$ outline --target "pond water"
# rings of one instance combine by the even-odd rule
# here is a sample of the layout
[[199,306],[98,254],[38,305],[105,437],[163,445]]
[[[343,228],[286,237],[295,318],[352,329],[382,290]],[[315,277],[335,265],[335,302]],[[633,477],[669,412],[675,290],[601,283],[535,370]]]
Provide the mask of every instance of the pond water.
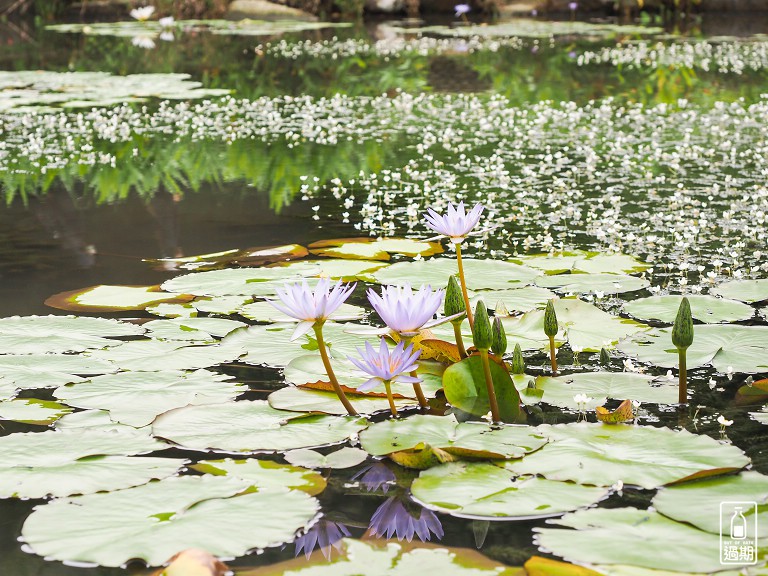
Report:
[[[594,277],[585,285],[539,280],[535,284],[564,296],[576,294],[601,311],[630,318],[626,302],[655,295],[705,295],[732,281],[768,278],[765,220],[768,216],[768,142],[768,43],[761,35],[730,37],[734,24],[724,17],[682,23],[647,23],[646,30],[566,22],[449,29],[439,22],[419,36],[400,21],[265,35],[219,34],[209,30],[175,28],[167,41],[153,34],[116,36],[109,33],[63,33],[21,23],[0,24],[0,130],[0,189],[7,203],[0,212],[0,317],[56,313],[44,302],[54,294],[99,285],[155,286],[188,271],[177,266],[147,260],[365,236],[430,238],[422,212],[458,200],[486,205],[483,232],[464,245],[469,257],[542,266],[524,256],[583,250],[630,255],[645,266],[612,261],[581,272],[630,273],[642,284],[632,292],[614,289],[615,280]],[[409,540],[480,551],[462,552],[455,564],[501,573],[498,563],[519,567],[534,555],[607,565],[615,562],[537,549],[532,536],[545,520],[486,521],[424,511],[410,496],[409,485],[420,472],[368,459],[365,464],[324,472],[328,486],[317,496],[323,513],[320,539],[388,532],[392,542]],[[745,343],[729,332],[689,374],[690,408],[682,412],[670,403],[642,403],[638,423],[679,428],[721,441],[710,448],[736,446],[748,456],[754,471],[768,474],[768,429],[760,412],[768,391],[744,401],[767,372],[765,336],[745,336]],[[84,567],[82,562],[45,560],[18,542],[24,522],[44,499],[0,499],[0,574],[143,574],[144,567]],[[231,358],[208,365],[250,387],[241,400],[261,400],[285,385],[281,370]],[[281,574],[285,567],[268,567],[298,557],[291,569],[302,569],[301,543],[273,539],[263,553],[245,555],[227,563],[242,573]],[[643,347],[619,344],[611,353],[610,372],[660,376],[654,387],[669,387],[668,364],[631,353]],[[599,368],[596,334],[581,351],[571,333],[557,356],[564,374],[591,373]],[[627,482],[610,493],[600,507],[647,509],[657,486]],[[764,292],[720,312],[726,326],[765,326]],[[529,407],[529,425],[573,423],[584,417],[575,405],[552,403]],[[530,377],[549,374],[548,355],[534,344],[524,351]],[[181,440],[160,455],[195,462],[207,457]],[[668,326],[657,308],[630,312],[648,326]],[[26,386],[9,397],[52,399],[52,390]],[[69,541],[46,535],[50,557],[65,558]],[[82,524],[49,524],[49,529],[83,541]],[[9,419],[2,424],[6,435],[46,430]],[[146,311],[92,312],[92,316],[156,318]],[[267,507],[269,518],[253,517],[254,524],[281,524],[284,512]],[[763,476],[743,500],[768,499]],[[209,524],[235,541],[245,527]],[[754,15],[749,32],[763,33],[768,20]],[[667,558],[669,571],[698,571],[682,563]],[[187,74],[195,86],[182,77],[121,77],[138,74]],[[659,555],[664,541],[647,544],[647,556]],[[351,303],[367,305],[359,287]],[[721,416],[734,422],[725,428],[716,421]],[[638,462],[657,462],[640,451]],[[307,566],[326,562],[318,553]],[[281,454],[260,457],[285,463]],[[607,548],[633,543],[619,538]],[[597,331],[613,327],[596,319]],[[421,519],[416,529],[402,518]],[[129,454],[159,451],[156,445]],[[57,74],[19,75],[34,70]],[[328,573],[348,574],[340,565]]]

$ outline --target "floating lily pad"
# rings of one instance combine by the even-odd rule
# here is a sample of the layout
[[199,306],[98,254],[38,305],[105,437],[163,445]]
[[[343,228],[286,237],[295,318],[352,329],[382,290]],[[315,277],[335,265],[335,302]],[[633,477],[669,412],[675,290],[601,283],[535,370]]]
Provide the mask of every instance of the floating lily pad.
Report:
[[342,442],[367,426],[366,419],[323,415],[305,415],[272,409],[266,401],[240,401],[232,403],[185,407],[170,411],[158,417],[153,424],[153,433],[185,448],[200,450],[213,449],[232,453],[247,452],[266,452],[323,446]]
[[202,298],[198,298],[192,302],[192,305],[197,311],[212,314],[220,314],[229,315],[237,313],[245,305],[253,301],[253,298],[249,296],[218,296],[220,297]]
[[161,340],[214,343],[217,338],[222,338],[234,330],[247,326],[245,323],[228,319],[205,317],[198,318],[188,318],[153,320],[143,325],[150,337]]
[[608,495],[608,489],[530,477],[516,478],[513,473],[488,463],[453,462],[422,471],[411,487],[412,496],[423,505],[460,517],[479,518],[491,520],[540,518],[553,516],[594,504]]
[[720,544],[718,536],[669,519],[656,512],[631,508],[593,509],[574,512],[550,523],[573,529],[548,528],[535,528],[535,543],[544,549],[571,562],[602,565],[625,565],[657,570],[690,573],[706,573],[719,571],[724,568],[720,563]]
[[155,268],[163,270],[174,269],[180,269],[201,271],[222,268],[232,264],[240,266],[261,266],[271,263],[303,257],[309,254],[307,249],[297,244],[273,246],[243,249],[233,249],[220,252],[176,258],[167,258],[147,261],[153,263]]
[[[400,285],[408,282],[413,285],[428,284],[434,289],[446,287],[450,276],[458,274],[457,260],[448,258],[434,258],[426,260],[395,263],[370,275],[371,280],[382,284]],[[529,285],[541,273],[533,269],[508,262],[493,260],[465,259],[463,263],[468,288],[475,290],[499,290],[517,288]]]
[[602,273],[582,273],[578,274],[563,274],[544,276],[536,279],[536,286],[555,289],[567,293],[592,294],[598,293],[611,294],[618,294],[640,290],[648,287],[651,283],[646,279],[622,274]]
[[[471,414],[482,416],[490,412],[490,403],[483,362],[479,355],[474,355],[460,361],[448,367],[443,375],[443,385],[446,398],[451,405]],[[489,369],[497,402],[499,417],[503,422],[513,423],[517,421],[520,411],[520,397],[508,371],[493,360],[489,360]]]
[[[752,373],[764,372],[768,370],[768,326],[714,325],[701,325],[694,328],[694,341],[687,351],[687,368],[691,369],[709,364],[722,373],[730,369],[735,372]],[[678,351],[672,344],[671,327],[654,329],[633,335],[621,342],[618,347],[622,352],[639,360],[666,368],[678,367]]]
[[181,303],[190,301],[193,297],[165,292],[158,286],[132,286],[110,285],[98,285],[57,294],[48,298],[44,303],[48,306],[65,310],[81,312],[103,312],[133,310],[142,310],[148,307],[162,302],[169,303]]
[[710,290],[710,294],[749,303],[753,303],[768,300],[768,279],[758,279],[756,280],[741,280],[726,282]]
[[[539,308],[544,308],[549,300],[557,297],[553,292],[547,289],[534,286],[528,286],[522,288],[506,290],[486,290],[476,292],[470,296],[470,302],[472,307],[476,306],[477,302],[482,299],[486,304],[489,309],[495,310],[500,301],[509,312],[525,312]],[[499,314],[499,310],[495,313]]]
[[381,456],[426,445],[437,448],[458,456],[469,456],[485,458],[518,458],[543,446],[547,440],[536,428],[525,426],[507,426],[495,427],[479,422],[470,422],[458,423],[453,415],[447,416],[415,415],[406,419],[385,421],[374,424],[360,434],[361,447],[373,456]]
[[590,410],[603,405],[609,399],[623,400],[628,399],[644,403],[673,404],[678,402],[678,383],[676,379],[659,378],[635,373],[607,372],[586,372],[570,374],[566,376],[552,377],[542,376],[536,379],[536,389],[544,392],[541,401],[558,407],[576,409],[581,408],[574,398],[575,394],[585,394],[592,399],[585,403],[585,408]]
[[20,399],[0,401],[0,420],[7,420],[36,425],[47,425],[52,423],[64,415],[72,412],[71,408],[55,402],[30,398],[20,398]]
[[382,268],[387,267],[388,264],[378,261],[338,259],[322,259],[320,260],[303,260],[273,265],[269,268],[276,270],[282,270],[284,276],[295,275],[308,278],[328,277],[335,280],[339,279],[347,281],[353,281]]
[[233,268],[227,269],[190,273],[170,279],[163,283],[161,287],[168,292],[183,294],[192,294],[198,296],[230,296],[275,295],[275,287],[282,287],[284,282],[298,281],[302,278],[298,275],[292,277],[284,271],[273,268]]
[[764,407],[760,412],[750,412],[749,414],[752,419],[764,425],[768,425],[768,407]]
[[620,272],[629,273],[642,272],[652,266],[629,255],[621,254],[606,254],[576,250],[553,255],[547,254],[541,254],[517,257],[514,261],[527,266],[541,270],[549,274],[561,274],[566,272],[596,274],[615,274]]
[[185,461],[176,459],[133,456],[166,448],[167,445],[142,433],[79,429],[30,433],[17,433],[0,438],[0,449],[4,455],[0,468],[0,497],[40,498],[48,495],[61,496],[124,488],[146,483],[152,479],[163,478],[174,474]]
[[[690,305],[692,317],[704,323],[720,323],[747,320],[754,316],[755,309],[748,305],[738,301],[704,295],[686,295]],[[624,304],[624,311],[633,316],[642,320],[657,320],[672,324],[677,314],[683,295],[662,295],[634,300]]]
[[326,480],[321,474],[305,468],[252,458],[241,460],[227,459],[220,460],[203,460],[189,467],[201,472],[216,475],[224,475],[244,480],[260,489],[281,487],[300,490],[312,496],[322,492],[326,486]]
[[551,21],[516,18],[508,21],[492,25],[453,27],[437,25],[419,28],[394,28],[399,32],[412,33],[437,34],[447,36],[469,37],[473,36],[492,37],[548,38],[552,36],[574,36],[578,35],[597,36],[604,36],[650,34],[662,34],[664,29],[644,26],[608,24],[601,24],[577,21]]
[[108,411],[104,410],[84,410],[68,414],[57,420],[54,424],[55,429],[60,430],[85,429],[117,432],[142,433],[148,436],[152,436],[150,427],[137,428],[115,422],[111,419]]
[[286,452],[285,459],[296,466],[302,466],[306,468],[337,469],[341,469],[353,467],[358,465],[365,461],[368,457],[367,452],[356,448],[345,447],[325,455],[313,450],[306,449],[302,449]]
[[[264,301],[260,301],[244,305],[239,309],[239,313],[246,318],[259,322],[296,322],[295,319],[283,313],[278,310],[268,302]],[[333,321],[358,320],[364,318],[367,314],[366,309],[361,307],[348,304],[342,304],[335,312],[327,318]]]
[[[270,394],[268,398],[269,404],[275,409],[295,412],[314,413],[321,413],[335,415],[344,415],[348,413],[333,391],[316,390],[293,386],[288,386]],[[347,397],[357,412],[362,415],[370,415],[378,412],[389,411],[390,407],[386,397],[357,394],[349,391]],[[398,410],[410,407],[418,406],[418,401],[413,398],[396,398],[395,403]]]
[[550,442],[541,449],[519,460],[507,463],[505,467],[518,474],[538,474],[552,480],[565,481],[602,486],[609,486],[621,481],[625,484],[651,489],[667,484],[687,479],[721,474],[740,469],[751,463],[741,450],[731,445],[724,445],[709,437],[681,431],[643,426],[613,426],[583,423],[538,426],[537,432],[549,438]]
[[444,251],[440,243],[421,240],[398,238],[375,239],[371,238],[351,238],[347,239],[334,239],[315,242],[309,245],[310,250],[312,254],[338,258],[381,260],[386,261],[390,259],[390,254],[398,254],[406,256],[430,256]]
[[98,377],[83,383],[63,386],[54,392],[54,396],[72,406],[81,408],[108,410],[111,420],[135,427],[148,426],[158,415],[173,409],[185,406],[217,403],[230,401],[247,390],[247,386],[232,381],[232,377],[204,370],[199,370],[192,372],[171,371],[150,373],[138,372],[126,372]]
[[293,539],[295,532],[308,524],[317,513],[319,506],[315,499],[301,491],[275,488],[242,494],[249,486],[249,482],[238,478],[205,475],[172,478],[130,489],[57,500],[35,508],[22,527],[22,536],[32,552],[50,559],[73,562],[87,562],[116,567],[134,559],[141,559],[150,565],[161,565],[179,551],[191,548],[200,548],[222,557],[240,556],[252,549],[269,547]]
[[183,318],[196,317],[199,311],[191,304],[160,303],[160,304],[148,306],[145,310],[153,315],[170,318]]
[[187,346],[179,342],[168,342],[156,340],[138,340],[125,343],[121,346],[107,350],[94,352],[92,357],[101,360],[107,360],[127,371],[143,371],[147,372],[206,368],[235,360],[245,352],[243,348],[232,341],[226,341],[216,344],[193,346]]
[[[676,521],[688,523],[702,530],[716,534],[730,534],[730,517],[720,515],[720,503],[731,500],[754,501],[758,504],[757,521],[757,538],[768,538],[768,482],[768,477],[756,472],[746,471],[734,476],[712,478],[670,486],[660,490],[654,498],[652,504],[656,511]],[[755,520],[751,508],[744,511],[748,524],[754,525]]]

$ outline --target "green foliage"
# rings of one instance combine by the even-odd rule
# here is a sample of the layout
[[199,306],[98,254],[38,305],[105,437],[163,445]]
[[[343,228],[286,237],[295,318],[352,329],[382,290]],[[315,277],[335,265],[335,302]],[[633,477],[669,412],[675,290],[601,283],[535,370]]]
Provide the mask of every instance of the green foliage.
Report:
[[[448,367],[443,375],[443,385],[446,398],[452,405],[464,411],[481,417],[490,411],[490,404],[481,356],[474,355]],[[490,361],[490,370],[499,410],[499,416],[503,422],[516,422],[519,415],[520,396],[508,372],[496,362]]]
[[525,363],[521,348],[519,344],[515,344],[511,365],[511,369],[512,373],[517,375],[524,374],[525,370]]
[[478,303],[475,309],[475,321],[473,331],[473,338],[474,346],[479,350],[490,350],[493,340],[493,332],[488,314],[487,309],[482,299]]
[[507,346],[507,340],[503,324],[500,317],[494,317],[493,326],[493,335],[491,349],[493,353],[500,357],[506,352]]
[[446,289],[444,305],[444,314],[447,316],[451,316],[466,311],[466,306],[462,294],[460,286],[455,276],[451,275]]
[[672,342],[679,350],[687,349],[693,343],[694,337],[694,328],[690,305],[687,298],[683,298],[677,313],[671,334]]
[[548,337],[552,338],[558,334],[558,323],[553,300],[549,300],[547,304],[544,316],[544,332]]

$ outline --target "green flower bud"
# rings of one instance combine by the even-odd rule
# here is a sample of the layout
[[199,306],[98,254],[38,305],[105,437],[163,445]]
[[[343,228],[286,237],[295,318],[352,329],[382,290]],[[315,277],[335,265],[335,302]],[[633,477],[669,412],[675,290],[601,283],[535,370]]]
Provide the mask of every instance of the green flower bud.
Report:
[[525,370],[525,363],[520,345],[516,344],[514,349],[512,361],[511,365],[511,369],[513,374],[524,374]]
[[507,346],[507,341],[505,331],[501,319],[495,315],[493,323],[493,336],[491,348],[494,354],[501,356],[506,352]]
[[549,337],[554,337],[558,332],[558,324],[553,300],[549,300],[547,304],[544,317],[544,332]]
[[609,366],[611,362],[611,358],[609,352],[603,347],[600,351],[599,363],[604,366]]
[[466,308],[460,287],[455,277],[451,274],[445,294],[444,307],[444,312],[445,316],[451,316],[466,311]]
[[492,328],[485,304],[481,299],[477,305],[475,311],[473,337],[474,347],[479,350],[489,350],[492,344],[493,338]]
[[694,337],[694,329],[690,305],[687,298],[683,297],[672,330],[672,342],[674,346],[680,350],[686,349],[692,344]]

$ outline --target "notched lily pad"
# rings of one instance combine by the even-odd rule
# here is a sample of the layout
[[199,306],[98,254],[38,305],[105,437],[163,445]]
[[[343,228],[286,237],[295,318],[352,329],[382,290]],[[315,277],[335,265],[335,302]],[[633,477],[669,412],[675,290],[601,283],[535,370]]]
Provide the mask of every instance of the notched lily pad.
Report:
[[542,391],[541,401],[558,407],[576,409],[582,408],[573,398],[578,394],[584,394],[590,398],[583,407],[587,409],[593,409],[603,404],[609,399],[623,400],[628,399],[646,403],[673,404],[678,401],[678,384],[676,379],[670,380],[664,377],[657,378],[637,373],[607,372],[586,372],[554,377],[542,376],[536,379],[536,389]]
[[285,453],[285,459],[293,465],[308,468],[333,469],[341,469],[350,468],[358,465],[365,461],[368,457],[367,452],[356,448],[348,447],[344,447],[340,449],[324,455],[314,450],[306,449],[293,450]]
[[267,460],[261,460],[253,458],[237,460],[228,458],[221,460],[203,460],[189,467],[200,472],[219,476],[223,475],[241,479],[260,489],[285,487],[300,490],[311,495],[320,494],[326,488],[326,480],[321,474],[298,466],[281,464]]
[[194,299],[191,295],[176,294],[165,292],[158,286],[97,285],[76,290],[58,293],[45,300],[45,305],[59,309],[78,312],[109,312],[133,310],[143,310],[150,306],[161,303],[174,304],[182,304]]
[[0,401],[0,420],[7,420],[36,425],[48,425],[54,422],[61,417],[72,412],[72,408],[56,402],[31,398],[20,398],[13,400]]
[[429,256],[443,252],[442,245],[436,242],[402,238],[388,238],[384,239],[364,238],[350,238],[346,239],[333,239],[314,242],[308,246],[312,254],[338,258],[379,260],[390,261],[390,254],[398,254],[411,257],[418,256]]
[[576,250],[554,254],[540,254],[518,257],[512,261],[541,270],[548,274],[560,274],[568,272],[575,273],[596,274],[637,273],[648,269],[652,266],[632,256],[618,253],[612,254]]
[[645,279],[623,274],[601,273],[576,273],[574,274],[567,274],[549,275],[541,277],[536,280],[536,285],[542,287],[556,289],[561,292],[567,293],[590,294],[602,293],[610,295],[631,292],[647,288],[651,283]]
[[228,319],[207,317],[182,318],[159,320],[153,320],[142,325],[148,332],[148,336],[160,340],[201,343],[214,343],[236,329],[248,326],[242,322]]
[[[692,317],[704,323],[723,323],[747,320],[753,317],[755,313],[755,309],[748,305],[738,301],[704,295],[686,295],[690,305]],[[624,311],[632,316],[642,320],[656,320],[671,324],[674,322],[683,297],[679,295],[662,295],[634,300],[624,304]]]
[[245,353],[245,349],[233,341],[224,341],[214,344],[191,346],[181,342],[162,341],[153,339],[131,341],[113,349],[94,352],[92,357],[101,360],[106,360],[126,371],[148,372],[205,368],[236,360]]
[[749,303],[761,302],[768,299],[768,279],[758,279],[756,280],[739,280],[726,282],[710,290],[710,294]]

